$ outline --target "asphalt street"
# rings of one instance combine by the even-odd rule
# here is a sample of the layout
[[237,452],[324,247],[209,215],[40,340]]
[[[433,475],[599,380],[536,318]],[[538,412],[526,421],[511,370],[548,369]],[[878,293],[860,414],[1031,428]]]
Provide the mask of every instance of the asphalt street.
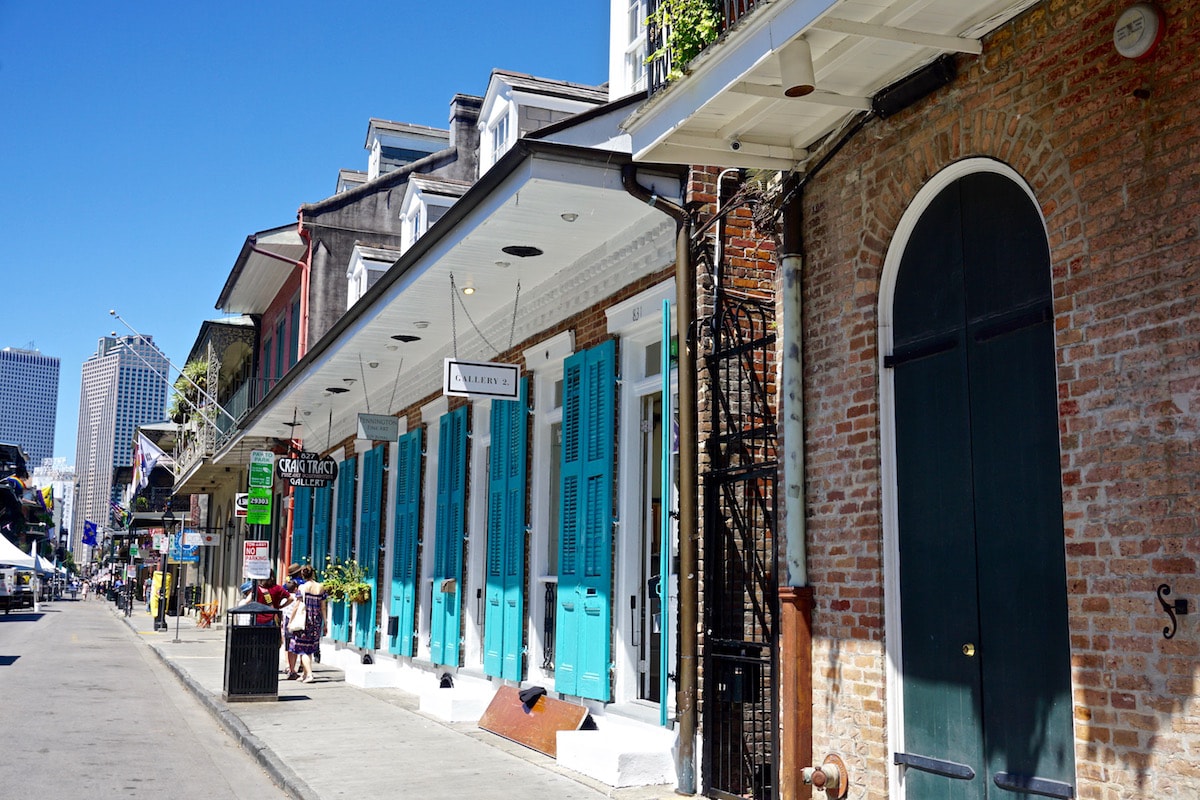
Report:
[[287,797],[258,764],[139,639],[142,635],[114,616],[110,602],[63,600],[41,605],[40,613],[25,612],[0,615],[0,714],[3,755],[0,759],[0,800],[44,800],[51,798],[199,798],[210,800],[251,798],[267,800]]

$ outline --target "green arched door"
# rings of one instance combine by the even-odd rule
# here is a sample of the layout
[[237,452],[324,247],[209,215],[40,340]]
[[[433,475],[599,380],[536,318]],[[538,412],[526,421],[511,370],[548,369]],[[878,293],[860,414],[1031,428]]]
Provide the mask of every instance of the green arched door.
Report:
[[1074,763],[1053,319],[1048,245],[1038,209],[1019,184],[997,172],[975,172],[959,178],[940,191],[922,214],[904,248],[893,296],[893,353],[884,361],[894,376],[903,702],[903,746],[894,759],[904,766],[905,795],[912,800],[968,800],[1073,795]]

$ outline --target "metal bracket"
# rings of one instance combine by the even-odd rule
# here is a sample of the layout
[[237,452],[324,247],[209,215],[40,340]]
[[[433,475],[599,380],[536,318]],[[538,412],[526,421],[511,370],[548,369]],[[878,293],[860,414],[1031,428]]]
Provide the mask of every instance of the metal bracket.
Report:
[[1163,627],[1164,638],[1171,639],[1175,636],[1178,626],[1177,615],[1187,615],[1189,611],[1188,599],[1177,599],[1173,602],[1169,602],[1164,598],[1171,593],[1170,585],[1163,583],[1157,589],[1158,600],[1163,610],[1170,617],[1170,625]]

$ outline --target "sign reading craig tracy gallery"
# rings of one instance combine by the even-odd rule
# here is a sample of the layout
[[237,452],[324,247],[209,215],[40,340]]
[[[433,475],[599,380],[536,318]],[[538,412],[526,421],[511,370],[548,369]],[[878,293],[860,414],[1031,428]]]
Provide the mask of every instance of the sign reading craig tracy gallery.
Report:
[[448,358],[444,362],[444,377],[443,394],[452,396],[475,397],[486,397],[503,400],[519,400],[520,366],[500,363],[469,362]]
[[294,487],[326,487],[337,478],[337,462],[330,456],[321,457],[313,452],[305,451],[293,456],[279,456],[275,462],[275,470],[278,477]]

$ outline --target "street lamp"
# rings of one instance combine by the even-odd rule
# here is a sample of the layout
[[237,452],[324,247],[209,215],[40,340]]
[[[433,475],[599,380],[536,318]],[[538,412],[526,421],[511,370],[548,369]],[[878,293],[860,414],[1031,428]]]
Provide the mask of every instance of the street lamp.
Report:
[[[165,548],[160,554],[160,563],[159,567],[160,577],[158,589],[158,601],[154,626],[154,630],[167,630],[168,626],[165,620],[166,611],[167,581],[167,565],[168,555]],[[175,522],[175,517],[170,508],[168,500],[168,505],[162,516],[162,521],[166,535],[169,539],[171,528]]]

